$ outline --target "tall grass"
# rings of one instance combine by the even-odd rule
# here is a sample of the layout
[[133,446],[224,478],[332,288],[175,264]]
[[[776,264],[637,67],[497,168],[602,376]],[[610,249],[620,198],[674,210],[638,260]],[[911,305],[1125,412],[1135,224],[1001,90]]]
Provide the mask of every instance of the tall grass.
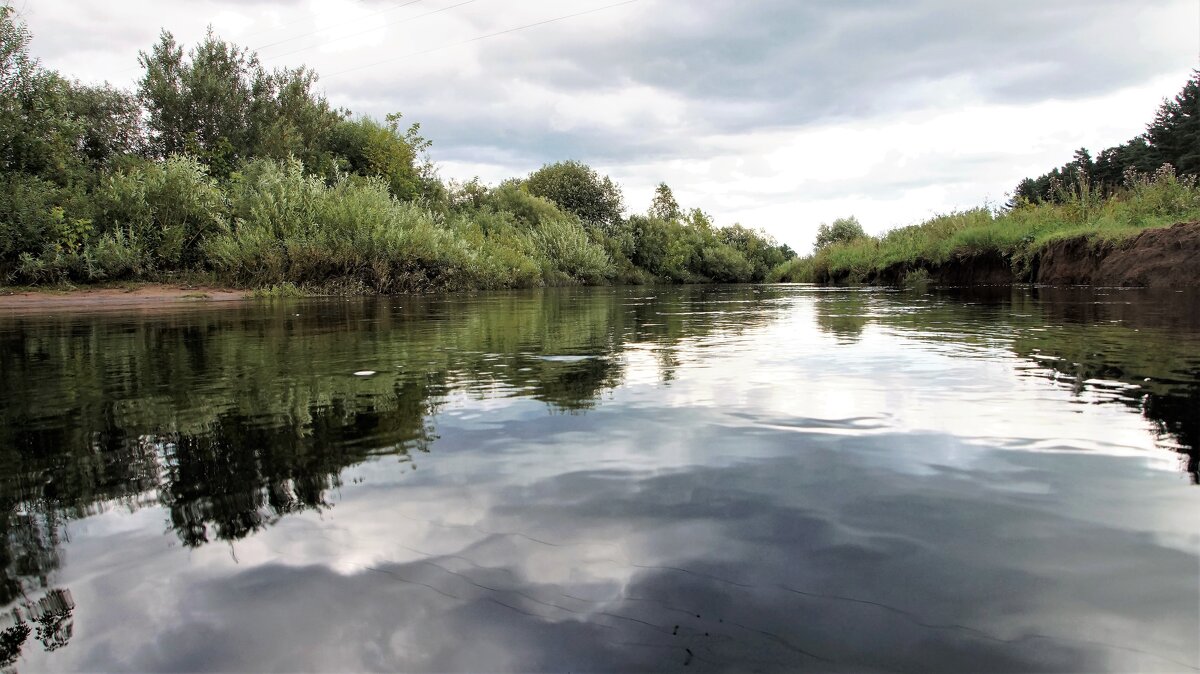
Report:
[[396,200],[382,180],[349,176],[327,185],[317,177],[306,175],[298,162],[279,163],[263,160],[250,164],[231,191],[232,228],[206,241],[205,252],[212,266],[223,276],[243,285],[272,286],[289,282],[306,287],[337,286],[381,293],[602,282],[612,275],[612,264],[602,247],[591,241],[581,224],[544,201],[517,214],[486,209],[475,213],[441,215],[415,202]]
[[920,224],[897,228],[876,237],[866,237],[827,246],[807,257],[797,258],[777,266],[767,278],[776,282],[868,282],[889,270],[926,268],[969,256],[998,255],[1009,261],[1019,278],[1028,271],[1030,260],[1051,242],[1079,236],[1094,242],[1118,243],[1148,228],[1165,226],[1184,220],[1200,219],[1200,190],[1194,177],[1178,177],[1169,165],[1152,175],[1127,173],[1124,189],[1106,199],[1085,189],[1064,189],[1062,203],[1024,203],[998,213],[982,207],[938,216]]

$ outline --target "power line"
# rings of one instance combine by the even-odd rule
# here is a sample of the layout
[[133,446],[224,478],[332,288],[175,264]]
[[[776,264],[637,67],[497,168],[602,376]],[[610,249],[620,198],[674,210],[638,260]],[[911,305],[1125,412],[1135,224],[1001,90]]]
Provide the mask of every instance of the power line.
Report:
[[387,63],[427,54],[515,32],[610,9],[639,2],[641,0],[626,0],[575,13],[561,16],[500,31],[471,38],[463,41],[429,49],[410,53],[338,71],[322,77],[323,80],[347,73]]
[[479,0],[465,0],[463,2],[402,19],[389,23],[376,26],[367,30],[346,35],[281,54],[264,57],[264,61],[279,59],[336,42],[370,33],[388,27],[416,20],[428,16],[440,13],[478,1]]
[[251,48],[254,52],[263,49],[319,34],[328,30],[352,24],[355,24],[362,20],[424,1],[422,0],[408,0],[397,5],[374,12],[356,19],[331,26],[326,26],[312,32],[266,44]]
[[[310,21],[308,16],[281,24],[276,26],[255,31],[244,36],[244,38],[254,37],[276,32],[289,27]],[[364,0],[355,0],[360,4],[365,4]],[[387,10],[381,11],[390,11],[391,7]]]

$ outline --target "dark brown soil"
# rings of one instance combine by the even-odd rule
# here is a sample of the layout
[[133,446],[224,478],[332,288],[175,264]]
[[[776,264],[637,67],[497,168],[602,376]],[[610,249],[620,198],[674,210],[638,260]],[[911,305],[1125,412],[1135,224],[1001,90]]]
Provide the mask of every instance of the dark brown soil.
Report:
[[1014,275],[1010,261],[998,252],[960,254],[945,263],[936,264],[925,261],[896,263],[868,276],[866,281],[873,284],[897,286],[904,284],[910,273],[923,271],[930,282],[942,285],[960,286],[975,285],[1010,285],[1017,281]]
[[1093,243],[1081,237],[1051,243],[1038,256],[1034,281],[1039,284],[1056,285],[1085,285],[1119,287],[1200,287],[1200,222],[1187,222],[1164,228],[1146,230],[1130,240],[1117,244]]
[[930,270],[930,280],[936,283],[946,285],[1011,285],[1016,281],[1010,261],[997,251],[976,254],[960,255]]

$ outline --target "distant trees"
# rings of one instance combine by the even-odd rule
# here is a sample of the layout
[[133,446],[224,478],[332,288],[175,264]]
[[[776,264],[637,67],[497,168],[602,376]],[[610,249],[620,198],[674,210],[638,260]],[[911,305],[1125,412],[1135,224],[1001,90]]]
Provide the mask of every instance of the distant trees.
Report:
[[1196,71],[1180,92],[1173,100],[1164,101],[1146,132],[1145,139],[1152,151],[1152,157],[1158,164],[1171,163],[1181,175],[1195,175],[1200,172],[1200,71]]
[[646,216],[634,215],[627,222],[634,244],[630,260],[657,276],[683,282],[711,281],[726,282],[763,281],[774,267],[796,255],[788,246],[778,244],[767,232],[747,228],[737,224],[718,228],[713,225],[711,217],[700,209],[682,210],[667,184],[659,184]]
[[855,216],[835,219],[832,223],[823,223],[819,226],[814,245],[815,249],[819,250],[835,243],[844,242],[866,237],[866,233]]
[[1200,175],[1200,70],[1193,73],[1178,95],[1169,100],[1164,100],[1145,132],[1123,144],[1105,149],[1093,159],[1086,148],[1078,149],[1070,162],[1036,178],[1024,178],[1016,187],[1010,204],[1047,202],[1060,203],[1083,188],[1098,194],[1109,194],[1125,186],[1127,172],[1132,171],[1141,174],[1152,174],[1165,164],[1171,164],[1181,176]]

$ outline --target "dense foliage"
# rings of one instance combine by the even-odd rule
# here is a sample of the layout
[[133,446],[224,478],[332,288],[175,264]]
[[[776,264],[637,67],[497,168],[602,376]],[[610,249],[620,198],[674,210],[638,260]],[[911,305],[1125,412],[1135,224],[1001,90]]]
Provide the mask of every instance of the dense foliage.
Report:
[[1094,158],[1086,148],[1078,149],[1070,162],[1041,176],[1023,179],[1015,189],[1012,204],[1047,201],[1061,203],[1090,192],[1108,195],[1124,188],[1127,172],[1149,174],[1166,164],[1172,165],[1180,176],[1200,176],[1200,70],[1196,70],[1175,99],[1164,100],[1145,132],[1121,145],[1104,149]]
[[430,145],[417,124],[402,127],[399,113],[380,121],[332,107],[316,89],[317,74],[305,68],[266,70],[253,52],[209,35],[188,51],[165,30],[157,43],[138,57],[143,70],[135,92],[71,81],[44,67],[28,53],[30,35],[12,7],[0,7],[0,231],[0,283],[36,284],[131,279],[202,278],[254,288],[284,284],[343,292],[390,292],[622,282],[735,282],[759,280],[795,254],[763,233],[738,226],[719,228],[701,210],[682,210],[664,183],[647,216],[624,216],[624,197],[615,182],[579,161],[558,162],[499,185],[442,183],[426,156]]
[[839,218],[830,223],[823,223],[819,226],[815,240],[814,248],[819,250],[835,243],[846,242],[865,237],[866,233],[856,217],[851,216],[846,218]]
[[936,267],[957,258],[990,257],[1006,260],[1018,279],[1028,279],[1034,257],[1052,241],[1080,236],[1098,243],[1118,241],[1134,235],[1147,228],[1168,226],[1180,221],[1200,219],[1200,186],[1194,176],[1177,176],[1172,167],[1166,164],[1153,174],[1127,173],[1125,184],[1109,196],[1083,190],[1056,202],[1023,203],[997,212],[982,208],[938,216],[920,224],[897,228],[876,237],[864,236],[825,245],[812,255],[788,261],[772,271],[768,278],[773,281],[818,282],[878,282],[900,268],[917,272],[913,280],[920,280],[919,270]]

